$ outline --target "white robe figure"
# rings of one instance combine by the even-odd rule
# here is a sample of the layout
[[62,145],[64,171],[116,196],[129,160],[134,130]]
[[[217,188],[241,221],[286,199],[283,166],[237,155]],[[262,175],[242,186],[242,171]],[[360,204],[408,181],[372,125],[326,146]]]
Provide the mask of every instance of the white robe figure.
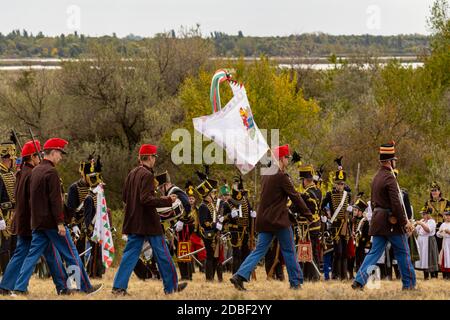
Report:
[[420,260],[415,262],[415,268],[423,270],[427,270],[430,266],[429,265],[429,237],[434,236],[436,232],[436,223],[433,219],[429,219],[426,223],[431,232],[426,232],[421,225],[416,225],[416,230],[418,234],[418,243],[420,256]]
[[442,223],[437,234],[438,238],[443,238],[442,245],[442,250],[441,252],[442,258],[439,259],[439,264],[441,265],[442,263],[442,268],[449,269],[450,269],[450,234],[447,233],[443,230],[449,230],[450,232],[450,222],[446,222]]

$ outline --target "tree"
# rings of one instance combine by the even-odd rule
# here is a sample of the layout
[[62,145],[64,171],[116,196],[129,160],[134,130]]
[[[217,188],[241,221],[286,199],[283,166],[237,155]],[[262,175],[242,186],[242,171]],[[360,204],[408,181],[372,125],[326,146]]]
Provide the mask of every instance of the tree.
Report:
[[54,73],[47,71],[39,71],[25,70],[20,73],[17,79],[10,78],[5,85],[0,87],[0,104],[1,108],[0,118],[9,123],[17,125],[21,123],[28,127],[31,127],[39,135],[46,134],[55,129],[54,124],[47,122],[51,115],[49,112],[53,106],[55,91]]

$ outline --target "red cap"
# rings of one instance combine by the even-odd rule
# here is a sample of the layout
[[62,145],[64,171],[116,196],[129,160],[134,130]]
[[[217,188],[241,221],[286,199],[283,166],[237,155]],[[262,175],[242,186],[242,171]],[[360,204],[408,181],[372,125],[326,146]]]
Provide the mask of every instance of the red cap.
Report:
[[[21,157],[24,157],[29,156],[41,151],[41,149],[40,142],[37,140],[35,140],[36,146],[36,148],[33,142],[34,141],[29,141],[24,144],[22,148],[21,155]],[[37,146],[37,151],[36,149]]]
[[66,152],[64,149],[64,148],[68,143],[66,140],[58,138],[52,138],[48,140],[47,140],[44,145],[44,150],[58,150],[62,152],[64,154],[66,154]]
[[273,152],[275,157],[279,159],[286,156],[290,156],[290,152],[289,145],[288,144],[274,148],[274,150]]
[[157,153],[157,149],[158,147],[154,145],[148,144],[144,144],[140,147],[139,154],[140,156],[151,155],[156,155]]

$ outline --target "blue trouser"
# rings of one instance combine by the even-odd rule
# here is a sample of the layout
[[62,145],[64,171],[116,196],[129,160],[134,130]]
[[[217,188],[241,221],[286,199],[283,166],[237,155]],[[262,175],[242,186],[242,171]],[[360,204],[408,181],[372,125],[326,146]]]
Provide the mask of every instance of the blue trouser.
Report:
[[[32,238],[31,236],[18,236],[17,241],[17,245],[12,258],[7,266],[0,285],[0,289],[13,290],[16,282],[19,276],[19,273],[31,246]],[[61,258],[58,252],[51,243],[44,252],[44,256],[50,270],[54,284],[58,292],[67,288],[67,273],[62,263]]]
[[355,280],[357,282],[364,286],[367,282],[369,277],[368,269],[375,266],[385,250],[387,242],[389,241],[393,248],[395,257],[397,261],[400,270],[403,288],[414,288],[416,284],[416,278],[414,268],[411,260],[407,235],[403,234],[404,235],[380,236],[373,236],[371,249],[365,258],[360,268],[357,273]]
[[271,244],[273,237],[276,236],[279,242],[282,255],[286,264],[290,285],[296,287],[303,283],[303,275],[296,256],[296,252],[292,229],[289,227],[277,231],[273,233],[267,232],[259,232],[255,250],[250,253],[241,265],[236,274],[244,278],[248,281],[252,272],[260,261],[266,254]]
[[164,238],[162,235],[154,236],[145,236],[133,234],[129,234],[127,242],[119,268],[115,276],[114,281],[113,288],[122,289],[127,289],[128,285],[129,279],[137,263],[145,240],[147,240],[150,244],[158,266],[158,269],[162,277],[165,293],[171,293],[177,290],[178,286],[178,281],[177,272]]
[[323,261],[324,265],[323,266],[324,278],[325,280],[329,280],[330,278],[330,272],[332,271],[333,255],[334,254],[333,251],[331,251],[323,255]]
[[60,236],[57,229],[35,230],[32,233],[32,240],[29,252],[22,265],[19,276],[16,282],[14,290],[23,292],[27,290],[28,284],[33,272],[35,266],[39,258],[48,247],[50,243],[52,243],[65,262],[68,268],[74,266],[80,271],[80,283],[81,291],[87,292],[92,288],[88,276],[80,258],[77,250],[70,236],[69,230],[66,227],[66,232],[65,236]]

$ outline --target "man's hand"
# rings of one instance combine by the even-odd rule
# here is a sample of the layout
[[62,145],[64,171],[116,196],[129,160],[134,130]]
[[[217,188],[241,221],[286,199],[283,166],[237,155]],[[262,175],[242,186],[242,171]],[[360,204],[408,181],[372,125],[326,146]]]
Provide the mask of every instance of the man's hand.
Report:
[[182,231],[184,224],[182,221],[179,221],[175,224],[175,228],[177,232],[178,232]]
[[324,223],[326,223],[328,219],[327,217],[323,215],[322,217],[321,215],[321,221]]
[[405,226],[405,228],[408,234],[411,235],[414,230],[414,227],[412,223],[410,222],[408,222]]
[[348,205],[346,210],[349,212],[353,212],[353,207],[354,206]]
[[251,218],[256,218],[256,211],[254,210],[253,209],[250,213]]
[[223,223],[224,219],[223,215],[222,217],[221,215],[218,219],[220,223]]
[[170,194],[170,196],[169,196],[172,201],[172,203],[176,201],[178,197],[177,196],[176,194]]
[[65,236],[66,234],[66,230],[64,224],[60,223],[62,224],[58,224],[58,234],[61,236]]
[[0,220],[0,231],[2,231],[6,229],[6,225],[5,220]]
[[78,226],[76,225],[72,227],[72,232],[76,235],[74,236],[78,239],[80,236],[81,232]]

